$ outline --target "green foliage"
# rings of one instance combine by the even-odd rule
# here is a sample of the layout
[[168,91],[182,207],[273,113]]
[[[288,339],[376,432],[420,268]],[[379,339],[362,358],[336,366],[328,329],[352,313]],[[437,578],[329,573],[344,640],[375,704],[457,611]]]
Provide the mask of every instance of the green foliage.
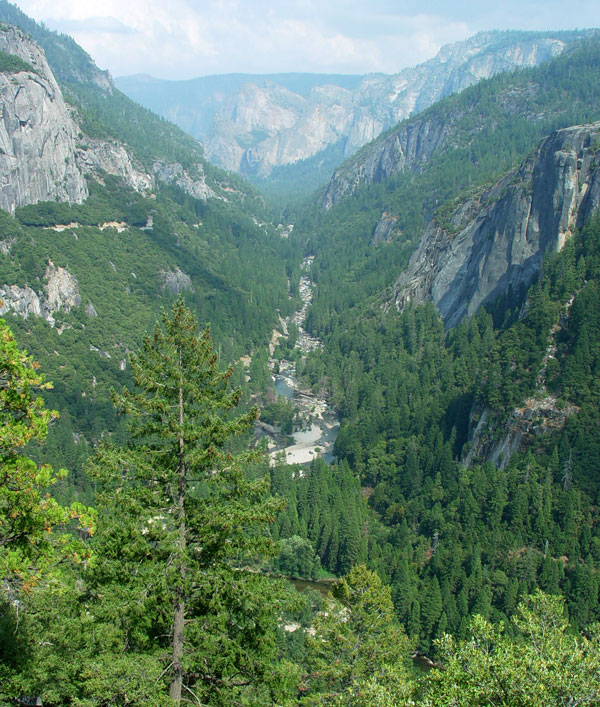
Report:
[[[175,188],[161,188],[152,200],[128,189],[120,180],[106,175],[104,185],[90,183],[90,197],[84,205],[41,203],[18,210],[16,220],[0,213],[0,237],[11,244],[9,254],[0,255],[0,282],[42,291],[48,262],[67,269],[77,280],[82,305],[54,313],[55,327],[35,318],[11,317],[11,325],[25,341],[57,386],[46,396],[49,404],[61,411],[61,424],[52,427],[46,448],[34,451],[35,458],[57,465],[68,465],[73,473],[70,482],[60,483],[61,498],[91,502],[90,486],[80,471],[89,446],[109,432],[124,440],[125,432],[109,401],[109,387],[119,387],[131,380],[127,360],[164,305],[169,306],[174,297],[165,279],[179,270],[190,278],[191,289],[186,290],[187,301],[202,322],[211,322],[213,336],[222,359],[234,360],[269,341],[279,308],[284,316],[296,305],[287,295],[287,280],[281,257],[290,247],[271,227],[259,227],[244,205],[233,202],[226,206],[217,201],[199,202]],[[153,219],[152,229],[144,229],[150,215]],[[57,232],[53,227],[76,224]],[[119,229],[103,224],[120,223]]]
[[106,705],[109,699],[113,704],[140,704],[165,705],[161,673],[164,668],[160,655],[150,650],[144,653],[118,651],[116,626],[105,626],[92,596],[81,589],[85,586],[80,576],[62,573],[60,577],[41,583],[16,607],[2,607],[2,618],[12,620],[8,633],[2,633],[0,644],[0,697],[12,701],[17,695],[36,695],[41,697],[44,705],[76,705],[83,707]]
[[280,541],[280,551],[275,564],[276,569],[288,577],[295,577],[313,579],[317,579],[320,571],[320,560],[313,547],[310,541],[297,535],[293,535]]
[[[32,317],[10,321],[57,384],[48,399],[64,412],[42,452],[33,443],[45,436],[50,414],[31,391],[44,383],[7,333],[6,380],[19,381],[17,398],[4,398],[5,481],[0,498],[0,558],[6,573],[31,581],[58,558],[75,551],[72,536],[46,533],[47,520],[60,527],[85,512],[42,495],[57,475],[24,456],[48,458],[75,465],[77,493],[60,480],[53,486],[59,498],[90,498],[94,487],[78,469],[93,443],[103,440],[92,467],[101,505],[95,564],[79,575],[51,573],[27,599],[25,614],[9,594],[0,606],[0,693],[5,700],[26,691],[43,695],[47,704],[167,704],[167,691],[209,704],[292,704],[306,651],[304,630],[281,637],[289,596],[260,572],[276,540],[281,552],[268,568],[311,577],[324,569],[347,577],[334,591],[341,602],[317,617],[301,694],[307,703],[351,704],[555,704],[596,702],[598,587],[600,555],[600,387],[600,225],[591,224],[547,262],[523,309],[517,292],[448,333],[431,305],[383,312],[380,298],[402,270],[430,218],[451,232],[453,207],[518,162],[549,129],[598,117],[598,41],[591,42],[538,69],[493,79],[440,103],[418,118],[443,121],[451,137],[427,166],[363,188],[327,213],[298,213],[292,238],[280,239],[255,191],[203,162],[200,145],[105,86],[88,56],[69,40],[30,22],[91,135],[128,140],[140,163],[177,160],[195,177],[203,173],[220,198],[201,203],[174,186],[158,188],[152,199],[134,193],[113,177],[92,185],[86,205],[37,204],[0,217],[0,234],[9,252],[0,256],[0,282],[42,289],[49,260],[77,276],[82,306],[55,312],[55,327]],[[317,288],[306,326],[326,344],[297,364],[306,385],[325,391],[342,417],[334,467],[317,460],[307,469],[277,465],[270,471],[272,492],[289,500],[286,509],[268,496],[264,468],[247,468],[230,436],[252,422],[254,411],[233,412],[239,393],[231,394],[219,363],[253,352],[250,387],[260,396],[271,387],[266,350],[278,309],[284,317],[296,308],[300,251],[315,255],[311,275]],[[473,461],[465,468],[469,434],[478,421],[487,446],[496,444],[512,411],[527,398],[550,391],[557,400],[551,420],[541,419],[527,449],[501,468]],[[202,324],[211,320],[217,355],[206,331],[198,338],[192,316],[179,300],[129,364],[129,356],[162,307],[174,301],[164,276],[178,269],[190,277],[187,301]],[[449,667],[416,687],[404,664],[408,646],[401,623],[419,649],[439,651]],[[109,405],[108,388],[132,384],[132,373],[139,387],[116,398],[133,419],[129,432]],[[384,210],[398,218],[390,241],[376,246],[372,233]],[[294,428],[293,410],[285,403],[266,406],[265,419]],[[563,596],[572,627],[568,630],[560,601],[539,595],[518,610],[519,601],[537,588]],[[306,630],[319,607],[309,601],[298,613]],[[19,16],[19,10],[1,1],[0,16]],[[107,221],[123,222],[127,230],[99,229]],[[527,696],[522,675],[530,674],[533,687]]]
[[[512,615],[522,596],[536,588],[565,595],[572,622],[581,629],[598,619],[597,545],[600,529],[597,507],[600,450],[596,353],[600,344],[597,314],[599,224],[593,222],[544,264],[544,277],[532,288],[520,317],[509,310],[498,329],[485,311],[446,333],[432,306],[409,307],[400,314],[363,306],[361,318],[332,329],[322,350],[311,354],[302,368],[307,385],[325,385],[343,420],[334,450],[362,480],[371,510],[366,561],[390,584],[398,616],[422,650],[430,650],[431,640],[445,631],[464,637],[467,617],[476,611],[497,621]],[[540,380],[558,398],[551,419],[559,420],[564,409],[563,423],[548,423],[543,413],[537,413],[550,434],[532,438],[530,453],[517,454],[503,470],[473,460],[467,471],[459,463],[468,454],[468,436],[482,414],[489,422],[478,431],[488,447],[500,442],[510,412],[535,393]],[[319,535],[309,536],[319,552]],[[292,528],[297,521],[288,515],[285,523]]]
[[30,64],[14,54],[9,54],[0,50],[0,72],[9,73],[17,73],[23,71],[34,73],[37,73]]
[[384,587],[376,574],[361,566],[356,566],[335,585],[332,592],[337,602],[330,601],[315,622],[315,635],[308,640],[309,652],[307,658],[310,671],[307,677],[309,685],[309,694],[301,704],[345,704],[348,691],[369,679],[385,685],[407,676],[408,642],[395,618],[389,587]]
[[[430,159],[387,178],[376,176],[374,183],[360,185],[353,194],[342,199],[326,212],[311,203],[298,211],[292,240],[315,257],[311,274],[318,287],[307,320],[308,330],[326,340],[333,329],[344,330],[359,317],[365,303],[372,299],[379,304],[383,292],[390,287],[405,267],[427,224],[432,219],[452,233],[452,208],[483,191],[484,187],[519,165],[544,137],[554,129],[598,120],[600,39],[590,38],[574,45],[562,55],[536,68],[498,75],[444,99],[425,111],[399,124],[364,147],[338,170],[341,182],[354,182],[354,170],[360,172],[361,161],[385,141],[408,126],[429,122],[435,126],[443,126],[447,136],[442,147],[435,151]],[[397,218],[394,241],[375,247],[372,243],[373,233],[384,212]]]
[[[183,690],[213,704],[227,704],[250,693],[269,691],[276,616],[272,585],[266,577],[241,568],[272,550],[266,531],[281,503],[266,496],[267,478],[249,479],[244,471],[252,456],[247,453],[232,455],[226,448],[231,437],[249,427],[257,415],[254,409],[235,417],[227,413],[239,402],[240,392],[227,390],[232,370],[219,372],[208,329],[200,333],[189,310],[179,298],[131,362],[138,390],[115,395],[115,401],[130,418],[131,445],[121,449],[107,444],[98,449],[90,470],[99,487],[100,529],[96,543],[98,558],[93,580],[104,598],[97,610],[106,626],[114,624],[116,644],[133,657],[152,648],[156,658],[167,664],[161,679],[170,682],[170,698],[179,704]],[[260,704],[260,697],[249,699],[251,704]],[[102,678],[107,686],[112,672]]]
[[596,705],[600,699],[597,675],[600,668],[600,639],[597,628],[588,636],[574,635],[569,631],[562,600],[558,597],[550,596],[537,592],[521,604],[515,622],[519,634],[511,639],[506,633],[502,624],[494,626],[480,616],[475,617],[471,625],[469,639],[458,643],[449,636],[440,639],[441,654],[444,662],[444,671],[431,671],[425,683],[424,695],[418,704],[440,707],[454,705],[521,705],[525,707],[540,707],[548,705]]
[[66,557],[80,562],[88,554],[83,545],[74,538],[68,530],[69,526],[93,530],[92,511],[77,503],[63,508],[45,490],[66,474],[64,469],[56,473],[47,465],[39,466],[21,452],[29,441],[42,441],[48,433],[48,425],[58,417],[57,412],[46,409],[42,398],[36,393],[51,386],[38,371],[38,364],[18,347],[12,333],[4,321],[0,319],[0,574],[7,584],[17,583],[29,587],[37,582],[41,574],[47,572]]
[[273,402],[265,404],[261,409],[260,415],[261,420],[271,425],[277,425],[281,430],[284,435],[292,435],[294,429],[299,426],[298,408],[293,406],[291,402],[282,396],[278,396]]
[[127,143],[134,151],[137,157],[150,167],[153,159],[161,158],[182,163],[190,168],[202,158],[201,144],[173,125],[130,100],[110,84],[107,73],[99,70],[89,55],[69,36],[52,31],[29,18],[15,6],[3,0],[0,4],[0,20],[20,27],[42,46],[49,64],[64,92],[66,99],[77,104],[84,132],[90,137],[114,137]]
[[494,624],[477,615],[471,622],[466,637],[459,641],[446,633],[439,641],[443,663],[424,675],[411,674],[402,665],[401,661],[368,674],[350,686],[345,693],[325,698],[325,704],[348,705],[355,707],[401,707],[411,705],[426,707],[460,706],[541,707],[548,705],[596,705],[600,697],[596,678],[600,666],[598,627],[586,636],[570,633],[561,598],[537,592],[520,603],[514,623],[515,636],[510,636],[503,623]]
[[324,568],[337,575],[344,574],[356,564],[366,560],[367,544],[363,531],[366,521],[367,511],[358,480],[352,473],[345,462],[332,467],[326,464],[321,458],[317,458],[308,468],[304,467],[301,476],[297,467],[279,464],[271,469],[271,487],[274,493],[287,499],[287,506],[277,518],[273,528],[273,536],[278,539],[290,539],[297,536],[310,543]]
[[341,140],[318,152],[314,156],[285,165],[274,167],[267,178],[261,178],[254,175],[246,176],[265,196],[275,206],[281,207],[281,202],[285,203],[287,208],[297,208],[307,201],[308,197],[329,181],[336,166],[340,164],[344,155],[345,141]]

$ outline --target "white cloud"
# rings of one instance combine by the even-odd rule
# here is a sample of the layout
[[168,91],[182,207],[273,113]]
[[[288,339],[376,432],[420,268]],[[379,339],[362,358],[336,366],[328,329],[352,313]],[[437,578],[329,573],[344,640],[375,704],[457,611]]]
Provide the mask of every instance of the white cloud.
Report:
[[[463,39],[479,29],[500,27],[498,13],[483,3],[457,0],[452,3],[442,0],[425,3],[412,0],[345,0],[216,0],[103,0],[102,5],[96,0],[16,0],[23,11],[51,27],[71,34],[94,58],[101,68],[109,68],[114,75],[143,72],[164,78],[187,78],[216,73],[298,71],[363,73],[374,71],[395,72],[408,65],[414,65],[434,55],[442,44]],[[556,0],[546,0],[552,11],[551,16],[557,27],[559,17],[567,27],[571,14]],[[524,12],[528,4],[518,0],[507,0],[501,10],[509,18],[512,5]],[[588,6],[590,0],[572,0]]]

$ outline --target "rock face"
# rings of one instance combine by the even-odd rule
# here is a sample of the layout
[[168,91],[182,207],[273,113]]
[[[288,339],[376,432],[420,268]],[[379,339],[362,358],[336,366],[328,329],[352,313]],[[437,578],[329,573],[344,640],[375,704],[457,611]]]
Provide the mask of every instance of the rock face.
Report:
[[451,327],[509,290],[528,286],[539,271],[545,253],[560,250],[574,229],[584,223],[600,203],[600,172],[597,155],[600,138],[600,122],[585,126],[575,126],[555,132],[541,142],[535,154],[478,198],[466,201],[452,215],[449,226],[442,228],[434,222],[430,223],[406,270],[395,283],[395,303],[401,309],[410,302],[433,301],[447,327]]
[[125,146],[115,140],[101,140],[85,138],[85,142],[77,148],[77,160],[81,170],[95,178],[99,178],[102,171],[112,175],[118,176],[130,187],[136,191],[143,193],[153,191],[155,184],[154,177],[143,170],[139,165],[135,165]]
[[374,183],[386,180],[401,172],[414,171],[427,164],[434,152],[441,148],[453,132],[454,126],[451,118],[448,122],[435,118],[416,119],[384,138],[365,155],[360,155],[348,162],[334,174],[321,200],[321,208],[328,210],[346,195],[352,193],[361,183]]
[[167,289],[174,295],[176,295],[183,291],[188,290],[193,291],[191,278],[185,273],[178,268],[174,271],[161,271],[160,275],[163,281],[162,288]]
[[395,229],[397,221],[397,217],[384,211],[374,230],[371,244],[376,246],[389,240]]
[[28,286],[20,287],[13,285],[0,285],[0,317],[11,310],[25,319],[29,316],[42,317],[52,326],[56,323],[53,314],[62,309],[67,313],[74,307],[79,306],[81,302],[77,280],[66,268],[56,267],[52,261],[48,261],[45,276],[46,283],[43,292],[36,292]]
[[[254,129],[268,131],[268,136],[245,150],[239,162],[225,162],[213,136],[226,124],[231,131],[231,123],[223,112],[218,126],[205,140],[207,155],[218,163],[246,174],[267,175],[274,166],[286,165],[313,156],[329,146],[343,141],[343,154],[347,157],[388,128],[414,113],[422,111],[441,98],[498,73],[521,67],[534,66],[562,52],[566,45],[565,41],[548,37],[535,37],[516,32],[488,32],[479,34],[466,41],[444,46],[432,60],[394,75],[366,77],[355,91],[351,91],[330,85],[316,87],[298,108],[296,119],[292,125],[277,128],[259,119],[255,121]],[[253,121],[245,113],[252,112],[257,118],[253,102],[235,101],[233,133],[242,145],[252,136],[250,130],[242,131],[236,127]],[[428,139],[434,142],[442,137],[431,135]],[[415,143],[407,149],[414,149]]]
[[161,161],[156,161],[153,166],[153,171],[157,179],[167,184],[175,184],[187,193],[194,197],[205,201],[209,198],[216,197],[215,193],[206,182],[204,172],[201,163],[196,163],[196,169],[197,173],[195,177],[191,176],[179,163],[168,163]]
[[168,163],[157,159],[152,166],[152,173],[148,172],[132,158],[125,145],[115,140],[99,140],[86,137],[77,149],[77,162],[85,174],[101,181],[103,172],[120,177],[126,185],[138,192],[148,194],[155,189],[157,180],[166,184],[174,184],[193,197],[205,201],[209,198],[216,198],[216,194],[207,183],[201,161],[195,164],[196,175],[192,176],[180,163]]
[[468,451],[460,462],[468,468],[477,462],[487,461],[502,469],[506,467],[515,452],[527,447],[535,438],[564,428],[570,416],[579,410],[573,405],[558,407],[555,397],[548,395],[540,399],[532,398],[525,401],[522,406],[512,411],[507,420],[501,422],[502,434],[498,439],[497,431],[500,424],[490,409],[476,406],[471,414]]
[[[283,120],[274,122],[267,114],[262,122],[255,114],[255,107],[250,101],[246,101],[244,123],[252,124],[258,118],[254,135],[267,134],[248,148],[243,147],[248,141],[244,133],[252,134],[252,130],[247,130],[240,134],[239,122],[235,126],[234,139],[238,148],[233,151],[233,161],[226,166],[247,175],[267,176],[274,166],[291,164],[314,155],[345,138],[351,130],[354,111],[352,92],[332,85],[315,87],[307,98],[288,93],[285,113],[280,116]],[[221,148],[223,137],[214,133],[206,138],[207,156],[220,164],[224,164]],[[278,96],[268,96],[275,89],[268,87],[260,91],[273,104]],[[241,112],[236,102],[234,114],[237,119]],[[225,122],[222,118],[219,127]]]
[[39,317],[43,315],[42,301],[39,295],[27,286],[22,288],[15,285],[4,285],[0,287],[0,316],[2,316],[11,310],[26,319],[30,315]]
[[[157,179],[166,183],[175,183],[192,196],[205,200],[216,195],[206,183],[201,162],[196,165],[198,175],[192,176],[178,163],[155,162],[152,174],[135,160],[127,146],[113,139],[101,140],[84,136],[63,99],[62,94],[41,48],[18,28],[2,25],[0,29],[0,51],[16,56],[31,66],[32,71],[0,72],[0,103],[2,110],[0,121],[0,208],[14,212],[15,208],[41,201],[64,201],[80,204],[89,196],[85,176],[100,180],[104,172],[119,177],[131,188],[144,194],[154,190]],[[112,93],[112,85],[108,76],[96,69],[91,80],[107,93]]]
[[46,284],[45,288],[47,301],[47,306],[51,313],[64,309],[67,313],[72,308],[80,305],[81,299],[76,278],[66,269],[61,267],[56,267],[52,261],[49,261],[45,272]]
[[29,64],[33,70],[14,73],[0,72],[0,102],[2,109],[0,124],[0,207],[11,212],[17,207],[46,200],[81,203],[88,195],[86,182],[76,162],[75,141],[78,130],[68,111],[59,88],[40,48],[22,32],[14,27],[2,26],[0,30],[0,51],[16,56]]
[[330,145],[341,145],[343,155],[347,157],[388,128],[407,117],[428,107],[441,98],[500,72],[536,65],[562,52],[568,43],[580,37],[582,33],[564,33],[554,38],[547,33],[507,32],[482,32],[465,41],[444,46],[435,58],[394,75],[374,75],[356,78],[356,85],[333,76],[313,79],[309,90],[302,90],[292,84],[287,76],[265,78],[251,77],[245,82],[232,82],[232,77],[206,77],[205,82],[212,78],[212,90],[195,91],[174,82],[163,82],[145,77],[130,77],[116,83],[130,96],[175,122],[203,141],[207,156],[218,165],[248,175],[267,176],[274,167],[289,164],[317,155]]

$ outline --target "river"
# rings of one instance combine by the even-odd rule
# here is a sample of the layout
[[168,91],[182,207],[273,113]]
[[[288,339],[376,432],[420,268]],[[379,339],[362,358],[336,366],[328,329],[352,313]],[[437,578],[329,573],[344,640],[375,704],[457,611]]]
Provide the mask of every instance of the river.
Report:
[[[276,393],[287,398],[299,409],[302,419],[307,421],[306,428],[293,434],[293,444],[286,447],[270,447],[270,456],[273,460],[283,452],[288,464],[309,464],[314,458],[321,456],[329,463],[333,461],[333,449],[339,428],[339,420],[328,404],[326,399],[299,387],[294,363],[283,361],[279,362],[271,357],[270,366],[273,372],[278,364],[279,373],[273,375]],[[304,328],[307,311],[312,299],[312,285],[308,274],[313,257],[304,259],[300,283],[301,309],[294,313],[290,319],[299,327],[299,333],[296,346],[304,356],[310,351],[322,346],[322,341],[308,334]],[[282,332],[275,330],[273,334],[271,356],[274,352],[277,340],[286,334],[289,321],[281,320],[280,325]]]

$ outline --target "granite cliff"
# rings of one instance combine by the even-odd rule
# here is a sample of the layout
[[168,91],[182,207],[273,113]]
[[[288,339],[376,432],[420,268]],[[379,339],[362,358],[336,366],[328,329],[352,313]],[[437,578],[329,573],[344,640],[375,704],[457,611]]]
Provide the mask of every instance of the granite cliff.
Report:
[[510,289],[516,291],[529,285],[540,270],[545,253],[560,250],[573,231],[587,221],[600,202],[600,171],[598,167],[598,150],[600,146],[600,123],[560,129],[544,139],[533,155],[523,162],[520,167],[477,196],[462,201],[443,225],[431,220],[405,272],[399,277],[394,286],[394,301],[400,309],[410,302],[433,301],[447,327],[451,327]]
[[[102,249],[112,236],[106,229],[131,236],[132,225],[122,211],[133,200],[138,209],[133,221],[144,230],[156,231],[153,219],[161,185],[174,185],[197,200],[242,201],[262,207],[262,202],[253,194],[246,193],[236,177],[233,184],[226,174],[205,164],[200,143],[136,105],[114,89],[109,75],[98,70],[91,59],[69,39],[30,23],[26,26],[44,45],[56,63],[65,55],[73,60],[56,64],[63,83],[59,84],[42,47],[19,27],[0,24],[0,209],[10,212],[42,202],[63,202],[80,206],[79,210],[57,209],[49,203],[42,203],[31,221],[17,210],[16,219],[0,219],[4,239],[0,241],[2,277],[0,284],[0,316],[12,312],[24,320],[41,318],[54,328],[58,311],[61,320],[84,304],[87,317],[103,317],[103,295],[93,295],[99,310],[91,303],[88,290],[84,300],[80,294],[80,283],[85,294],[88,271],[83,262],[88,244],[82,242],[70,260],[55,246],[60,234],[67,233],[77,243],[82,228],[91,227],[103,234]],[[195,291],[190,277],[164,254],[155,257],[151,276],[156,292]],[[107,174],[117,177],[111,198],[104,192],[99,204],[86,202],[96,186],[105,187]],[[45,257],[34,243],[44,227],[52,230],[52,246],[44,247]],[[131,117],[124,129],[110,118],[128,112]],[[36,234],[25,235],[19,217],[36,228]],[[108,112],[103,116],[90,112],[97,103]],[[203,225],[197,217],[193,226],[195,236]],[[132,280],[138,279],[131,264],[128,268]],[[26,273],[20,270],[21,261],[27,260]],[[126,295],[131,293],[130,283],[125,285]],[[157,230],[164,235],[165,221]],[[137,124],[139,133],[127,129]],[[64,100],[63,89],[69,97],[69,103]],[[107,199],[114,200],[107,209]],[[30,251],[25,259],[23,249]],[[58,334],[64,329],[57,324]]]
[[115,140],[91,139],[83,134],[76,109],[66,104],[61,90],[40,46],[20,29],[3,24],[0,28],[0,52],[21,59],[23,70],[0,71],[0,104],[2,108],[2,118],[0,122],[0,207],[13,213],[15,208],[43,201],[81,203],[88,197],[87,175],[98,179],[104,172],[121,177],[126,184],[138,191],[150,191],[154,186],[154,178],[137,163],[123,144]]
[[449,137],[453,135],[455,128],[455,120],[458,116],[451,115],[448,120],[441,120],[438,116],[417,118],[384,136],[349,160],[335,172],[320,201],[321,209],[328,210],[347,195],[353,193],[359,185],[384,181],[389,179],[401,172],[418,171],[428,163],[434,153],[446,146]]
[[444,46],[432,60],[392,75],[377,75],[350,77],[322,76],[305,77],[305,86],[299,88],[300,78],[292,82],[288,76],[250,77],[208,77],[191,82],[168,82],[142,77],[126,77],[117,80],[117,85],[130,96],[174,121],[203,141],[207,155],[214,163],[246,175],[268,176],[274,167],[292,164],[319,154],[332,145],[339,145],[341,158],[350,156],[358,149],[401,120],[426,108],[441,98],[498,73],[537,65],[559,54],[571,43],[580,37],[582,33],[483,32],[465,41]]
[[80,203],[87,198],[86,179],[102,180],[105,173],[117,176],[129,187],[140,193],[150,194],[156,190],[158,182],[174,184],[196,198],[205,200],[215,195],[230,200],[236,196],[227,189],[229,177],[207,166],[202,146],[197,140],[129,99],[116,88],[109,72],[100,70],[89,55],[69,36],[51,30],[28,17],[11,3],[0,0],[0,23],[4,23],[0,51],[20,58],[28,70],[0,72],[0,101],[3,106],[0,146],[6,154],[0,156],[0,207],[13,210],[19,206],[46,200]]
[[88,193],[85,179],[77,164],[75,144],[79,128],[71,117],[57,83],[39,46],[19,29],[8,26],[0,26],[0,52],[20,58],[31,70],[0,71],[0,103],[3,109],[0,124],[0,207],[11,212],[17,207],[27,204],[50,200],[80,203],[86,198]]
[[62,309],[67,314],[72,308],[81,305],[81,299],[77,280],[67,269],[56,265],[49,259],[44,276],[45,284],[43,290],[36,292],[30,286],[19,287],[15,285],[0,285],[0,317],[11,311],[25,319],[31,316],[42,317],[53,327],[55,323],[54,314]]

